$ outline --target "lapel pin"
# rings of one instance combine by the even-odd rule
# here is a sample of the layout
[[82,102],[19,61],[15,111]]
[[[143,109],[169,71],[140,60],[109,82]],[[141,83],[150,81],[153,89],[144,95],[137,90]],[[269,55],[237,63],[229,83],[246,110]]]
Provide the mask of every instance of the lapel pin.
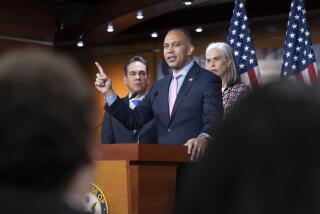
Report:
[[193,81],[193,78],[189,78],[189,81]]

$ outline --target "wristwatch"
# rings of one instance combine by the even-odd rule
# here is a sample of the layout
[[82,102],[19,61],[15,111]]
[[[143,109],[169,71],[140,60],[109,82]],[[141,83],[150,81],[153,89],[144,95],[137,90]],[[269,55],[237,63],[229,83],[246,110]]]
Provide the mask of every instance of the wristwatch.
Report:
[[209,141],[212,139],[210,135],[206,133],[201,133],[197,136],[200,137],[202,137]]

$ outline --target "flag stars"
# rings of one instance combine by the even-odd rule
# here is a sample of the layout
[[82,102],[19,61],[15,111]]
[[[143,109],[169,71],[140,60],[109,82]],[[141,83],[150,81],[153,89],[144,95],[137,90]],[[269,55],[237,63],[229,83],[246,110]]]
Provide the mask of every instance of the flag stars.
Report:
[[247,60],[247,56],[245,55],[243,55],[242,58],[243,60]]
[[289,38],[294,38],[295,36],[294,32],[293,34],[292,32],[289,36],[291,37]]
[[290,57],[291,55],[290,51],[289,53],[288,51],[286,54],[287,57]]
[[236,4],[233,11],[233,15],[231,23],[231,27],[229,29],[228,42],[232,47],[234,51],[234,55],[236,58],[238,67],[241,72],[245,72],[249,69],[257,66],[257,62],[255,54],[251,43],[253,39],[250,35],[249,27],[247,24],[249,19],[245,9],[245,3],[236,0]]
[[306,11],[304,7],[304,0],[296,0],[291,2],[291,10],[289,14],[289,18],[288,25],[286,33],[286,39],[284,47],[283,56],[283,62],[281,74],[282,77],[286,76],[290,76],[305,69],[307,64],[312,62],[316,59],[313,51],[312,51],[310,34],[306,25],[307,19],[304,15]]

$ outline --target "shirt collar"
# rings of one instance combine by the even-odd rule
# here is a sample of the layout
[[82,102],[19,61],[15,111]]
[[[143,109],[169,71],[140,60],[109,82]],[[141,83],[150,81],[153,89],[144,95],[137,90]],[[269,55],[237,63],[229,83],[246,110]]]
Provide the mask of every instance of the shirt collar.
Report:
[[[145,94],[138,98],[133,98],[131,99],[138,100],[143,100],[145,98],[146,94],[145,92]],[[129,93],[128,96],[129,99],[132,95],[132,93]]]
[[184,77],[188,74],[188,72],[194,64],[194,60],[191,60],[185,67],[181,69],[178,73],[179,74]]

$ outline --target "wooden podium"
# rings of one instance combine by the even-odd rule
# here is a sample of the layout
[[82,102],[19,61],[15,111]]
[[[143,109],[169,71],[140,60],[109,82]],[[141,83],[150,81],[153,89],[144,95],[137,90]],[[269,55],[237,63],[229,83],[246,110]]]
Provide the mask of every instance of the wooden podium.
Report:
[[96,161],[96,175],[94,183],[100,188],[106,197],[109,209],[107,214],[173,214],[175,201],[176,175],[176,166],[185,162],[189,162],[189,158],[187,154],[187,147],[183,146],[150,144],[107,144],[105,145],[99,145],[100,155]]

